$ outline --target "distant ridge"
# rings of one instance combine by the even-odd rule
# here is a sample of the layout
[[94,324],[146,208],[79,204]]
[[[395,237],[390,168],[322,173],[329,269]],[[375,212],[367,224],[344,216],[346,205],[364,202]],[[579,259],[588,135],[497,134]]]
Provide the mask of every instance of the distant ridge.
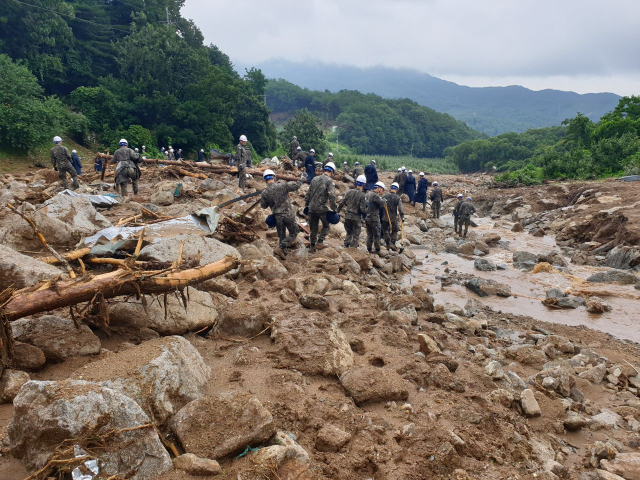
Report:
[[344,89],[355,90],[365,93],[374,93],[387,98],[408,98],[437,111],[449,114],[473,128],[490,135],[495,135],[511,131],[522,132],[528,129],[559,125],[564,119],[575,117],[578,111],[595,121],[615,107],[621,97],[612,93],[579,94],[572,92],[553,90],[534,91],[520,86],[496,87],[466,87],[414,70],[380,67],[362,68],[316,63],[298,63],[281,60],[270,60],[257,65],[268,78],[282,78],[302,87],[314,90],[328,90],[334,92]]

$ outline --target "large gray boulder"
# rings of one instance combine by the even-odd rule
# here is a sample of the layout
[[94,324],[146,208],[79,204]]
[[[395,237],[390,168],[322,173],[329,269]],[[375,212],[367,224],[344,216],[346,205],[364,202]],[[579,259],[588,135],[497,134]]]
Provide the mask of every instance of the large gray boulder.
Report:
[[640,264],[640,250],[637,248],[626,246],[616,246],[607,253],[605,262],[608,267],[619,269],[630,269]]
[[613,283],[630,284],[634,284],[638,283],[638,277],[634,274],[630,272],[617,269],[611,269],[605,272],[598,272],[590,276],[586,279],[588,282],[599,283]]
[[11,329],[13,336],[16,340],[36,346],[42,350],[47,360],[58,363],[68,357],[92,355],[99,355],[101,344],[99,338],[93,333],[89,327],[83,324],[78,329],[72,320],[53,315],[47,315],[37,318],[23,318],[11,323]]
[[11,248],[5,245],[0,244],[0,291],[12,286],[19,289],[50,280],[53,280],[60,276],[62,272],[58,268],[22,254]]
[[472,278],[464,283],[464,286],[475,293],[479,296],[483,297],[491,295],[495,295],[505,297],[509,297],[511,294],[511,289],[509,285],[492,280],[481,278]]
[[82,448],[91,439],[102,438],[103,446],[92,451],[99,456],[100,472],[104,478],[115,475],[136,480],[151,480],[172,469],[172,463],[153,426],[107,435],[111,432],[148,425],[152,422],[136,402],[121,392],[92,383],[82,381],[66,380],[60,382],[30,381],[23,386],[14,401],[14,413],[8,428],[8,443],[13,455],[22,460],[29,470],[36,470],[44,466],[53,452],[63,441],[73,439],[73,443]]
[[184,337],[172,336],[149,341],[92,363],[74,372],[70,378],[89,381],[120,391],[135,400],[154,421],[163,424],[181,408],[188,403],[198,398],[203,394],[211,373],[198,351]]
[[218,261],[228,255],[236,258],[240,258],[239,252],[234,248],[213,238],[203,236],[196,234],[184,234],[171,237],[162,238],[143,248],[140,252],[139,259],[146,260],[164,262],[173,262],[177,260],[179,253],[181,243],[184,242],[182,257],[183,259],[192,258],[190,259],[200,258],[200,266]]
[[513,254],[513,262],[514,268],[527,271],[531,271],[535,266],[538,262],[539,255],[524,251],[514,251]]
[[139,328],[147,327],[163,335],[178,335],[211,327],[215,324],[218,318],[218,313],[215,305],[209,293],[190,288],[188,292],[188,300],[186,309],[181,299],[172,294],[167,296],[166,313],[163,296],[158,297],[153,300],[147,298],[146,310],[142,303],[134,299],[111,306],[109,312],[111,324],[133,326]]
[[409,394],[408,383],[397,373],[393,370],[368,366],[352,368],[340,377],[340,382],[348,395],[353,398],[354,402],[359,406],[380,402],[406,400]]

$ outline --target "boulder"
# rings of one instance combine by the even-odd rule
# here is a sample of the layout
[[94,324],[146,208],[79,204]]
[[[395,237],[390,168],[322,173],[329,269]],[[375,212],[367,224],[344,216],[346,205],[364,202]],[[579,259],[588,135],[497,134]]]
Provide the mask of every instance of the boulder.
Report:
[[41,369],[46,362],[46,357],[41,349],[32,345],[31,345],[17,341],[14,344],[14,355],[12,365],[17,369],[31,371],[36,371]]
[[592,422],[592,428],[603,428],[616,429],[623,425],[624,421],[622,417],[617,413],[609,409],[603,408],[600,414],[592,416],[591,420]]
[[560,395],[564,397],[568,397],[571,395],[571,391],[575,385],[575,379],[571,372],[561,367],[557,366],[543,370],[529,379],[528,383],[533,385],[537,384],[541,384],[547,389],[556,391]]
[[521,394],[521,405],[525,416],[529,417],[533,417],[540,416],[542,413],[539,405],[531,389],[525,389]]
[[111,305],[109,311],[111,325],[118,325],[131,326],[139,328],[149,328],[163,335],[178,335],[193,331],[197,331],[213,326],[218,318],[218,313],[210,294],[190,287],[185,295],[188,299],[186,310],[182,300],[173,294],[168,295],[166,301],[166,311],[163,297],[160,296],[147,304],[146,309],[142,302],[132,298],[128,301]]
[[61,276],[62,272],[57,268],[28,256],[20,253],[5,245],[0,244],[0,292],[10,287],[19,289],[50,280],[53,280]]
[[255,259],[243,261],[241,269],[241,273],[245,276],[255,276],[258,278],[268,281],[272,281],[282,279],[288,277],[289,275],[288,271],[278,259],[273,256],[264,256],[259,259]]
[[336,324],[320,313],[312,312],[303,318],[291,316],[281,320],[272,328],[271,337],[278,349],[277,355],[281,366],[288,368],[294,368],[308,375],[323,375],[332,376],[342,374],[353,365],[354,356],[346,337]]
[[524,251],[514,251],[513,254],[513,262],[514,268],[527,271],[531,271],[535,266],[538,262],[539,255]]
[[59,362],[68,357],[92,355],[99,354],[101,346],[100,340],[87,325],[81,324],[78,329],[72,320],[53,315],[47,315],[37,318],[30,317],[17,320],[11,323],[11,329],[14,339],[40,348],[48,361]]
[[600,314],[611,311],[612,307],[606,302],[602,299],[596,296],[592,296],[588,298],[586,304],[588,313]]
[[618,283],[627,285],[638,284],[638,277],[633,273],[621,270],[611,269],[605,272],[599,272],[592,275],[587,278],[586,281],[596,283]]
[[507,297],[511,296],[511,289],[509,285],[497,282],[493,280],[481,278],[473,278],[464,282],[464,286],[481,297],[492,295]]
[[211,178],[207,178],[199,184],[199,189],[203,191],[216,191],[224,189],[226,185],[222,182]]
[[515,398],[512,393],[507,390],[503,389],[496,389],[489,393],[486,398],[489,402],[502,405],[507,408],[511,406]]
[[254,302],[242,300],[229,305],[225,310],[214,329],[215,333],[219,333],[225,335],[233,335],[251,337],[260,333],[271,320],[268,310],[258,302]]
[[181,470],[190,475],[197,476],[214,476],[220,474],[222,470],[218,462],[207,458],[202,458],[190,453],[185,453],[173,459],[173,465],[176,470]]
[[505,374],[504,370],[500,362],[493,360],[488,363],[485,367],[484,372],[494,380],[498,380],[504,378]]
[[211,206],[216,206],[235,198],[234,192],[226,188],[219,191],[212,197],[211,202]]
[[123,392],[137,402],[153,420],[163,424],[182,407],[202,395],[211,375],[211,371],[197,350],[184,337],[172,336],[149,341],[92,363],[74,372],[71,378],[90,381]]
[[177,260],[179,253],[181,243],[184,242],[182,257],[184,259],[191,259],[200,258],[200,265],[204,265],[218,261],[222,259],[226,256],[231,256],[236,258],[240,258],[240,253],[234,248],[213,238],[203,236],[196,234],[184,234],[171,237],[161,238],[143,248],[140,252],[139,259],[143,260],[163,262],[173,262]]
[[155,205],[162,206],[168,206],[173,204],[175,200],[173,192],[174,191],[163,190],[157,191],[152,194],[149,201]]
[[301,305],[308,309],[319,310],[324,311],[329,309],[330,305],[328,300],[324,296],[313,294],[309,294],[300,296],[299,300]]
[[17,395],[21,387],[30,380],[28,373],[22,371],[10,369],[5,369],[0,378],[0,404],[11,403]]
[[[59,194],[44,203],[46,208],[38,211],[45,213],[49,217],[60,221],[71,228],[77,237],[91,235],[102,229],[113,226],[102,214],[98,213],[87,196],[78,197],[65,194]],[[45,233],[45,238],[48,238]],[[39,227],[41,226],[36,222]]]
[[514,345],[504,350],[505,357],[512,358],[525,365],[537,365],[544,364],[547,359],[545,354],[542,350],[531,345]]
[[569,431],[577,431],[589,424],[589,421],[584,417],[578,413],[572,411],[568,411],[567,416],[563,422],[564,427]]
[[628,246],[616,246],[607,253],[605,261],[605,264],[609,267],[617,269],[628,269],[633,268],[640,264],[640,249]]
[[593,383],[598,384],[602,383],[607,372],[606,365],[602,363],[582,372],[578,375],[580,378],[588,380]]
[[247,446],[259,444],[267,441],[276,431],[272,416],[269,411],[265,409],[257,398],[245,392],[223,392],[195,400],[186,405],[171,419],[170,426],[186,451],[201,457],[219,459],[231,454],[244,450]]
[[216,277],[197,284],[199,290],[207,292],[218,293],[235,299],[239,297],[239,292],[238,285],[232,280],[222,277]]
[[351,434],[348,433],[336,426],[330,424],[324,426],[318,431],[315,445],[317,450],[323,452],[337,452],[347,443],[351,440]]
[[464,243],[463,243],[457,247],[457,253],[463,255],[470,256],[474,255],[475,247],[473,243],[466,242]]
[[437,343],[434,339],[429,336],[425,334],[418,334],[418,338],[420,347],[420,351],[427,356],[433,353],[442,353]]
[[[41,381],[30,381],[23,386],[14,401],[14,414],[8,427],[8,441],[12,454],[21,460],[31,470],[36,470],[44,466],[52,453],[62,442],[73,439],[73,443],[81,447],[97,438],[101,438],[101,448],[91,451],[98,456],[101,477],[116,476],[138,480],[151,480],[172,469],[172,464],[168,453],[163,446],[150,419],[135,401],[118,391],[89,382],[69,380],[59,382]],[[110,432],[127,429],[121,433],[106,435]],[[150,428],[134,429],[148,424]]]
[[474,261],[474,268],[481,271],[495,271],[497,268],[495,264],[490,260],[485,258],[479,258]]
[[278,431],[271,441],[272,445],[259,449],[251,458],[252,465],[251,470],[252,472],[256,470],[269,472],[276,470],[279,476],[284,480],[310,480],[316,477],[309,473],[310,461],[308,453],[299,445],[294,440],[292,435]]
[[487,233],[483,235],[483,239],[485,243],[489,246],[495,247],[501,239],[500,235],[496,233]]
[[408,388],[405,380],[393,370],[368,366],[351,368],[345,374],[340,377],[340,382],[348,395],[353,398],[354,402],[359,406],[380,402],[406,400],[408,397]]
[[297,296],[306,295],[323,295],[330,290],[335,289],[340,289],[342,285],[340,280],[330,275],[322,274],[303,274],[305,275],[296,276],[288,279],[285,284],[285,288],[288,288],[294,292]]
[[640,480],[640,452],[630,452],[628,453],[618,453],[614,460],[602,460],[600,464],[601,468],[609,472],[620,476],[627,480]]

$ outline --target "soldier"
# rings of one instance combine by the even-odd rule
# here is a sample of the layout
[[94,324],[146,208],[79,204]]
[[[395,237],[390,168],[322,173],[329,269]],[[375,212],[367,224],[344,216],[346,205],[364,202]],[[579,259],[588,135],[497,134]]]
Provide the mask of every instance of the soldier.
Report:
[[305,163],[305,160],[308,155],[308,153],[302,150],[302,149],[299,145],[296,150],[296,153],[294,158],[294,162],[295,166],[299,169],[304,167]]
[[396,183],[400,184],[402,169],[398,167],[397,172],[393,179],[393,182]]
[[346,175],[350,175],[350,172],[347,161],[343,162],[343,171],[345,174]]
[[416,180],[413,175],[413,171],[409,170],[405,181],[404,186],[403,192],[409,197],[409,201],[414,207],[415,205],[414,199],[416,191]]
[[139,155],[129,148],[126,139],[121,139],[119,143],[120,147],[114,154],[112,159],[112,163],[116,163],[116,169],[115,178],[116,190],[120,187],[122,197],[127,197],[127,184],[130,179],[133,186],[133,193],[138,194],[138,188],[137,181],[140,175],[140,171],[137,165],[139,159]]
[[[315,156],[315,150],[311,149],[308,156],[305,159],[305,163],[304,163],[307,176],[307,182],[310,184],[316,175]],[[335,166],[334,169],[335,171]]]
[[142,145],[141,150],[141,154],[143,157],[147,154],[146,150],[146,146],[144,145]]
[[299,144],[297,140],[297,136],[293,136],[292,140],[289,147],[289,159],[294,160],[297,153],[297,152],[302,149],[299,149]]
[[459,217],[459,213],[460,207],[463,202],[463,196],[460,192],[457,196],[457,200],[458,200],[455,206],[454,207],[453,213],[454,219],[454,231],[456,232],[458,231],[457,224],[458,226]]
[[250,162],[252,157],[250,149],[247,146],[247,138],[245,135],[241,135],[239,139],[239,144],[237,145],[236,156],[236,160],[238,171],[239,184],[239,188],[244,189],[246,182],[246,168],[247,162]]
[[403,165],[401,168],[400,180],[398,183],[400,192],[403,192],[404,190],[404,186],[407,176],[406,169]]
[[198,162],[204,162],[205,160],[205,158],[204,149],[200,149],[200,151],[198,153]]
[[79,157],[76,150],[74,150],[76,149],[72,150],[72,165],[74,168],[79,177],[82,173],[82,165]]
[[337,212],[339,213],[345,207],[344,225],[346,233],[344,247],[358,248],[358,244],[361,228],[362,217],[366,214],[366,204],[365,195],[363,191],[366,179],[362,174],[356,180],[356,188],[348,191],[338,206]]
[[[326,217],[327,211],[337,211],[335,188],[333,178],[336,168],[333,162],[329,162],[324,168],[324,174],[316,177],[311,181],[308,191],[305,197],[305,208],[309,213],[310,241],[310,250],[315,252],[316,242],[322,244],[329,233],[330,229],[330,225]],[[323,227],[318,237],[318,229],[321,220]]]
[[71,176],[72,182],[72,190],[79,188],[79,184],[77,176],[77,173],[73,167],[72,162],[72,158],[67,148],[63,146],[61,137],[55,136],[53,140],[55,145],[50,151],[50,157],[55,171],[58,171],[58,175],[64,189],[68,189],[67,173]]
[[[276,225],[279,241],[279,245],[274,250],[274,254],[284,260],[289,249],[296,239],[299,231],[289,197],[289,193],[300,189],[303,181],[275,183],[276,178],[275,174],[272,170],[268,169],[262,174],[267,186],[261,193],[261,206],[263,209],[270,208],[276,220]],[[288,236],[285,234],[288,230]]]
[[324,160],[323,165],[324,166],[329,162],[333,162],[333,153],[329,152],[327,158]]
[[458,230],[458,234],[461,235],[462,233],[462,227],[464,223],[464,232],[463,237],[466,237],[471,221],[471,215],[476,212],[475,206],[473,205],[471,197],[468,197],[465,201],[461,203],[459,210]]
[[398,214],[404,223],[404,213],[400,196],[399,185],[396,183],[392,183],[391,187],[391,191],[383,196],[386,201],[386,209],[382,216],[382,228],[387,250],[397,250],[395,243],[397,242],[399,229]]
[[376,160],[371,160],[370,164],[365,167],[364,171],[365,177],[366,175],[367,182],[365,186],[365,191],[375,189],[376,182],[378,182],[378,176],[376,168]]
[[174,150],[173,148],[169,148],[168,153],[167,159],[170,161],[175,161],[176,157],[175,156]]
[[433,182],[434,187],[431,194],[430,198],[432,202],[432,206],[431,207],[433,212],[434,218],[439,218],[441,206],[443,199],[443,195],[442,191],[438,185],[437,181]]
[[176,160],[180,160],[184,158],[183,154],[182,153],[182,149],[178,149],[178,150],[175,155],[175,158]]
[[427,210],[426,209],[427,199],[428,181],[426,180],[424,172],[419,172],[420,179],[417,185],[417,190],[416,194],[414,198],[414,207],[416,203],[423,203],[423,211]]
[[355,162],[354,164],[354,168],[352,174],[352,176],[357,178],[359,176],[364,174],[364,171],[359,162]]
[[365,198],[366,200],[367,212],[365,222],[367,234],[367,249],[369,253],[372,253],[372,247],[375,247],[375,254],[380,254],[380,250],[381,246],[380,241],[381,226],[380,221],[380,213],[386,204],[386,200],[381,197],[385,189],[385,184],[379,180],[374,186],[374,188],[367,193]]

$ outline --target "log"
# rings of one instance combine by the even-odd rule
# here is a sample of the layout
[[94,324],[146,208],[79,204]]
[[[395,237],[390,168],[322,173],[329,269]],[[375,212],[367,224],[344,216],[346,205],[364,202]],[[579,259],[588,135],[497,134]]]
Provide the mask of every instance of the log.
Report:
[[[66,253],[60,256],[65,260],[70,261],[77,260],[89,254],[92,248],[84,248]],[[52,256],[50,257],[45,257],[40,260],[44,262],[50,264],[56,264],[61,262],[57,258]]]
[[[187,167],[202,169],[207,170],[212,173],[221,173],[237,174],[237,167],[231,167],[227,166],[198,163],[191,161],[177,161],[148,159],[143,159],[142,161],[146,164],[153,164],[170,166]],[[295,181],[300,180],[300,176],[276,174],[276,178],[289,181]],[[246,173],[263,175],[262,174],[267,167],[261,168],[246,169]]]
[[147,293],[161,293],[191,285],[226,273],[239,265],[239,260],[233,257],[226,257],[220,261],[191,269],[167,272],[159,271],[132,271],[118,270],[93,277],[85,277],[80,279],[40,284],[15,291],[9,301],[3,307],[1,312],[6,320],[11,321],[41,312],[45,312],[90,301],[100,294],[106,299],[118,296],[137,295]]

